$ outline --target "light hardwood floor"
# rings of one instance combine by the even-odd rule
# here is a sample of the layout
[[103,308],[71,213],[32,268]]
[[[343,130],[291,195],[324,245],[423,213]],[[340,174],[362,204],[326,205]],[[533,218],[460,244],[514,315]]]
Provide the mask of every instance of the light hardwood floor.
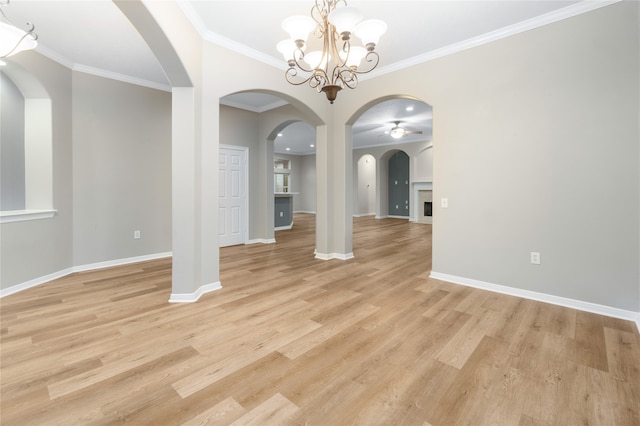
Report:
[[1,299],[1,425],[63,425],[127,423],[137,425],[207,424],[422,425],[640,425],[640,339],[634,323],[429,279],[431,251],[431,226],[394,219],[354,219],[354,260],[314,260],[314,216],[296,215],[293,230],[277,232],[277,244],[228,247],[221,250],[221,289],[192,304],[169,304],[171,260],[161,260],[72,275]]

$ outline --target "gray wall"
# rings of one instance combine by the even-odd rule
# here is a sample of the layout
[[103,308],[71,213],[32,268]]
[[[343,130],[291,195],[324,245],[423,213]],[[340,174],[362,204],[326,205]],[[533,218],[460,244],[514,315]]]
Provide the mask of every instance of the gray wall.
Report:
[[299,157],[300,170],[298,174],[299,190],[296,191],[301,193],[294,198],[294,211],[299,212],[316,213],[316,155],[305,155]]
[[[433,271],[640,312],[640,166],[639,7],[637,2],[623,1],[588,13],[406,69],[367,80],[333,106],[336,119],[348,120],[362,105],[392,95],[414,95],[434,107],[434,228]],[[22,52],[17,59],[39,76],[51,93],[54,104],[54,207],[59,211],[54,219],[2,225],[2,288],[71,266],[71,158],[71,71],[31,52]],[[271,80],[256,72],[255,87],[270,87]],[[529,264],[529,251],[540,251],[542,265]],[[449,198],[449,209],[439,209],[438,198]],[[248,64],[271,75],[268,68],[247,59]],[[234,82],[230,87],[245,87]]]
[[220,105],[220,144],[248,147],[249,165],[248,173],[250,178],[248,183],[249,191],[248,201],[249,209],[249,240],[259,238],[258,231],[258,223],[261,216],[265,214],[258,201],[261,188],[260,184],[261,180],[258,172],[260,158],[258,154],[259,135],[258,128],[258,113],[248,111],[223,105]]
[[[73,110],[74,264],[81,265],[171,251],[171,97],[170,93],[76,72],[73,76]],[[133,239],[134,230],[141,230],[141,239]]]
[[25,152],[24,139],[25,101],[22,94],[8,76],[0,71],[0,192],[0,210],[6,211],[11,210],[25,210]]
[[[424,81],[433,81],[428,94],[434,109],[434,192],[435,196],[433,270],[442,273],[629,310],[640,310],[639,247],[639,63],[638,2],[623,2],[441,59],[416,69]],[[530,265],[529,252],[541,252],[541,265]],[[440,209],[438,199],[448,197],[449,209]]]
[[71,134],[72,112],[72,71],[32,51],[28,51],[12,57],[13,61],[31,73],[45,88],[53,102],[52,121],[53,132],[52,136],[53,152],[53,208],[58,211],[53,218],[21,222],[7,223],[0,225],[0,285],[3,289],[67,269],[72,266],[72,157]]

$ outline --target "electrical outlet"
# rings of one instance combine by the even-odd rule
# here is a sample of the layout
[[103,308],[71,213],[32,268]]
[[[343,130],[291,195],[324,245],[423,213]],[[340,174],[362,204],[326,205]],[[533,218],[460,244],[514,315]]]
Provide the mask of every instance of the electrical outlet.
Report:
[[541,263],[540,260],[540,253],[538,252],[531,252],[530,255],[530,260],[531,264],[535,264],[538,265]]
[[446,198],[441,198],[441,208],[448,208],[448,199]]
[[279,212],[280,217],[283,217],[283,212]]
[[134,233],[134,239],[139,239],[141,238],[141,234],[140,230],[135,230]]

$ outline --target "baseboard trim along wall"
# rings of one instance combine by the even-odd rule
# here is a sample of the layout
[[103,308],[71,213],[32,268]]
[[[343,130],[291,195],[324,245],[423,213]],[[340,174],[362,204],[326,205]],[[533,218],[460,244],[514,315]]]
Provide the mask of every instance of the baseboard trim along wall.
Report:
[[328,254],[315,252],[315,257],[316,259],[325,260],[337,259],[342,260],[347,260],[355,258],[352,252],[346,254],[336,253],[330,253]]
[[547,303],[566,307],[607,316],[631,321],[635,322],[638,329],[640,332],[640,312],[629,311],[598,304],[541,293],[500,285],[467,278],[440,273],[431,271],[430,277],[436,279],[466,286],[514,296]]
[[273,238],[271,239],[253,239],[246,242],[245,244],[249,245],[250,244],[257,244],[261,243],[266,244],[272,244],[276,242],[277,241]]
[[212,292],[218,290],[222,288],[220,281],[213,283],[204,285],[199,288],[195,292],[182,294],[172,293],[169,300],[170,303],[190,303],[197,302],[201,296],[207,293]]
[[0,298],[31,288],[38,286],[73,273],[100,269],[145,261],[171,257],[173,252],[167,252],[165,253],[161,253],[107,261],[83,265],[72,267],[18,284],[5,289],[0,289]]

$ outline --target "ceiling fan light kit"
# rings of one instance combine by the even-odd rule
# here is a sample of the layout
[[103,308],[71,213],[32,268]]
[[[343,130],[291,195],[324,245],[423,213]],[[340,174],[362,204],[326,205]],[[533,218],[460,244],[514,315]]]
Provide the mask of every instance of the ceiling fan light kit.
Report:
[[37,45],[38,35],[34,32],[35,27],[32,23],[26,22],[27,30],[22,30],[14,25],[7,17],[4,12],[3,7],[9,4],[10,0],[0,0],[0,58],[5,58],[25,50],[34,49]]
[[387,133],[394,139],[399,139],[407,135],[414,134],[422,134],[422,130],[413,130],[405,128],[400,126],[401,121],[393,121],[394,126]]
[[[378,66],[379,58],[375,48],[380,38],[386,31],[386,24],[380,20],[362,20],[362,14],[354,7],[348,6],[346,0],[316,0],[311,10],[311,16],[297,15],[285,19],[281,26],[291,37],[278,43],[277,48],[289,66],[285,73],[286,80],[292,85],[301,85],[307,83],[319,92],[324,92],[331,105],[335,101],[338,92],[344,88],[356,89],[358,82],[358,75],[370,72]],[[312,32],[322,45],[321,50],[306,52],[308,37]],[[352,34],[361,39],[363,46],[352,45],[353,39]]]

